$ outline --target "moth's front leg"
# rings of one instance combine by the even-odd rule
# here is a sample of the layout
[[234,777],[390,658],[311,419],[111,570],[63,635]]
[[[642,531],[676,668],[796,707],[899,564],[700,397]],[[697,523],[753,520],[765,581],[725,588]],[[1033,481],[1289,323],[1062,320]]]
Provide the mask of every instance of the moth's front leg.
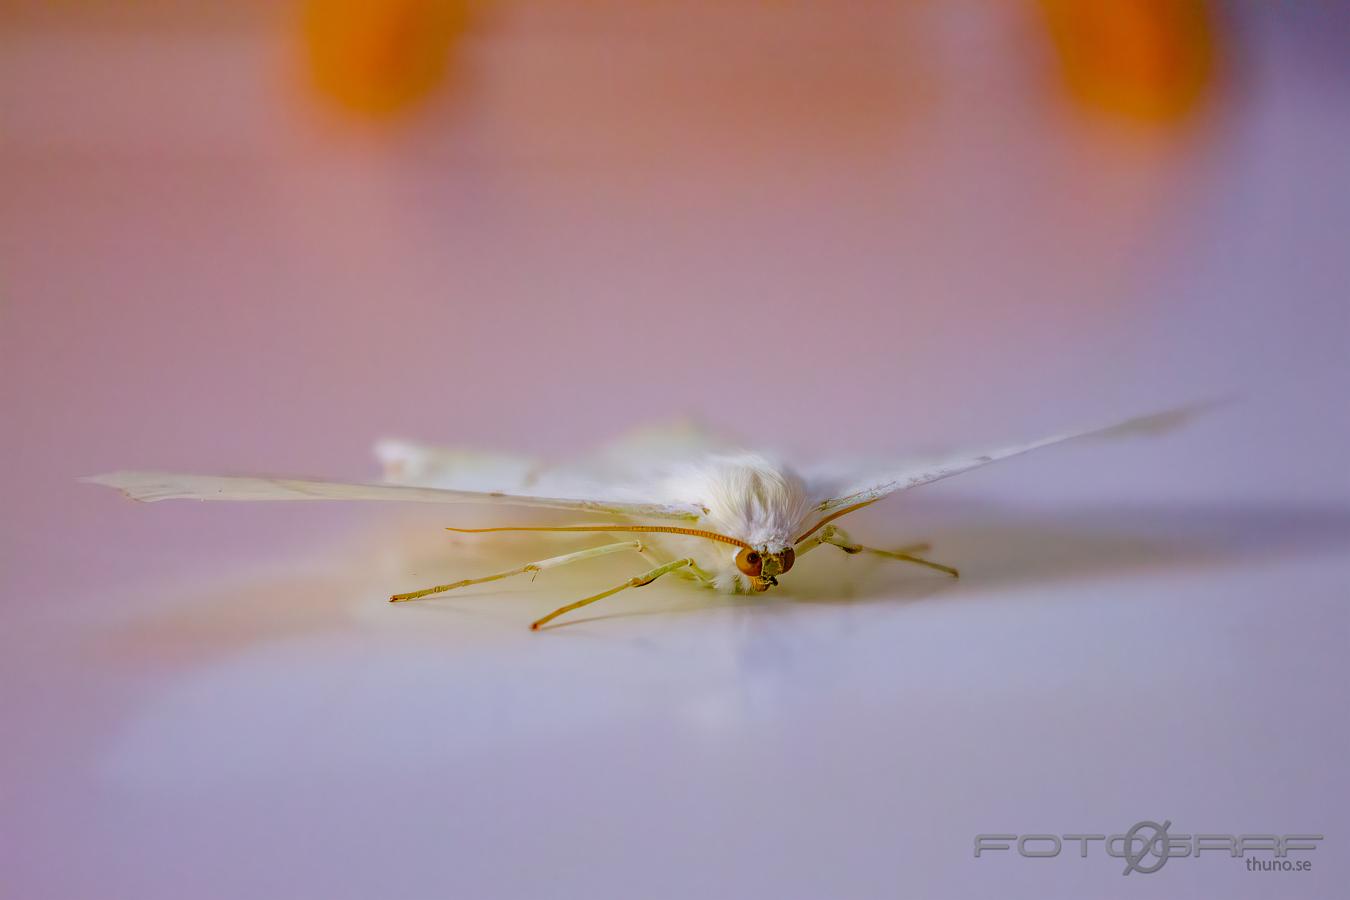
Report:
[[[673,574],[691,580],[696,581],[705,586],[712,586],[715,581],[715,576],[700,567],[690,559],[687,566],[677,569]],[[664,558],[645,544],[637,551],[644,557],[655,563],[658,567],[668,564],[670,560]]]
[[610,589],[561,607],[535,621],[530,626],[532,630],[537,630],[542,626],[559,616],[630,588],[644,586],[671,572],[676,571],[693,564],[692,558],[683,558],[656,567],[640,575],[634,577]]
[[843,530],[833,526],[828,526],[820,532],[819,543],[828,543],[850,554],[856,554],[865,552],[896,560],[908,562],[943,572],[955,578],[960,576],[957,569],[922,558],[914,554],[925,552],[931,547],[926,543],[916,544],[892,551],[873,548],[856,543]]

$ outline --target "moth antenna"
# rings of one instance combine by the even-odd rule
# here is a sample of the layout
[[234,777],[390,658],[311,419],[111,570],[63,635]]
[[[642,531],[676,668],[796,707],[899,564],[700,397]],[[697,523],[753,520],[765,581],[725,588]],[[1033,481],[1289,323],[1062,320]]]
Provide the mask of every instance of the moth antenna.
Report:
[[878,497],[842,508],[824,517],[795,540],[794,544],[799,544],[825,525],[834,520],[864,507],[882,498]]
[[708,539],[733,545],[745,549],[751,549],[749,544],[733,537],[710,531],[671,526],[639,525],[624,525],[552,526],[512,526],[477,528],[466,528],[446,527],[446,530],[459,533],[524,532],[617,532],[640,533],[668,533]]

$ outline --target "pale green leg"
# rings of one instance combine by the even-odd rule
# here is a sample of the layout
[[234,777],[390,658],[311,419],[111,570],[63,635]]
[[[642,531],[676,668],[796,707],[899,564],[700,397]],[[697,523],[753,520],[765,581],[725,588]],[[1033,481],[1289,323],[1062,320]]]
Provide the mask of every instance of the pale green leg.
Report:
[[833,525],[828,525],[795,547],[795,553],[796,559],[800,559],[804,555],[815,549],[825,543],[825,538],[833,534],[836,529]]
[[929,550],[929,544],[918,544],[905,547],[895,551],[890,551],[869,547],[855,543],[842,529],[828,526],[822,530],[820,542],[831,544],[850,554],[865,552],[888,558],[912,563],[936,570],[954,577],[959,577],[959,571],[952,567],[933,562],[915,555]]
[[632,540],[601,546],[529,563],[517,568],[503,572],[432,587],[407,593],[391,595],[390,602],[400,602],[413,600],[467,586],[494,581],[517,575],[532,573],[536,574],[541,571],[626,550],[630,550],[641,553],[645,549],[640,541]]
[[[836,525],[827,525],[795,548],[796,555],[798,559],[805,554],[825,544],[838,546],[837,542],[842,531]],[[930,548],[927,544],[920,544],[905,548],[906,552],[921,552]],[[854,553],[859,552],[863,549],[850,543],[846,552]],[[847,541],[846,534],[842,539]]]
[[561,615],[613,595],[627,589],[647,585],[664,575],[693,564],[692,558],[683,558],[654,568],[615,587],[559,608],[532,623],[530,627],[535,630]]
[[[697,581],[704,585],[711,585],[715,580],[713,575],[704,570],[691,560],[686,567],[676,570],[675,574],[684,578]],[[638,552],[658,566],[664,565],[669,562],[647,546],[643,546]]]

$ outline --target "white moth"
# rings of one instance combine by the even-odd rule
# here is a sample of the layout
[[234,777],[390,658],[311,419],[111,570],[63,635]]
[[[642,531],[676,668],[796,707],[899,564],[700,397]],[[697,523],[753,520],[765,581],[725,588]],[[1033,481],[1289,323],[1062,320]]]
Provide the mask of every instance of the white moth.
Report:
[[549,469],[520,458],[469,454],[389,441],[376,446],[389,480],[384,483],[352,483],[295,478],[118,472],[83,479],[119,489],[134,500],[149,502],[172,499],[251,501],[268,500],[366,500],[532,507],[575,511],[609,520],[595,524],[447,529],[464,533],[519,531],[608,532],[634,536],[618,542],[540,560],[507,571],[391,596],[393,602],[414,600],[462,587],[562,566],[625,550],[647,558],[647,569],[617,586],[561,607],[531,623],[534,630],[565,613],[674,572],[705,587],[731,593],[766,592],[810,551],[827,544],[849,553],[869,552],[957,576],[956,569],[925,559],[926,544],[886,551],[858,544],[833,522],[889,495],[1071,439],[1157,432],[1186,422],[1200,407],[1190,407],[1124,421],[1104,428],[1071,431],[1030,442],[928,462],[873,466],[791,467],[762,454],[731,449],[687,430],[651,432],[586,464]]

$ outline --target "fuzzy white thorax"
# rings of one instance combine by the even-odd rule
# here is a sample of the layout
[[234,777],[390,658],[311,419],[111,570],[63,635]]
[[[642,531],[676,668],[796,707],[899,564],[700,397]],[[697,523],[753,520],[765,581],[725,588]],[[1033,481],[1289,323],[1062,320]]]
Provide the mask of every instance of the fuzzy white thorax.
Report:
[[[793,541],[812,507],[805,482],[794,471],[761,455],[744,453],[728,455],[712,455],[676,468],[665,479],[662,493],[695,501],[708,511],[698,526],[744,541],[759,551],[778,553],[793,546]],[[748,582],[735,566],[736,547],[707,544],[698,555],[700,564],[715,571],[718,589],[734,591],[750,590]]]

